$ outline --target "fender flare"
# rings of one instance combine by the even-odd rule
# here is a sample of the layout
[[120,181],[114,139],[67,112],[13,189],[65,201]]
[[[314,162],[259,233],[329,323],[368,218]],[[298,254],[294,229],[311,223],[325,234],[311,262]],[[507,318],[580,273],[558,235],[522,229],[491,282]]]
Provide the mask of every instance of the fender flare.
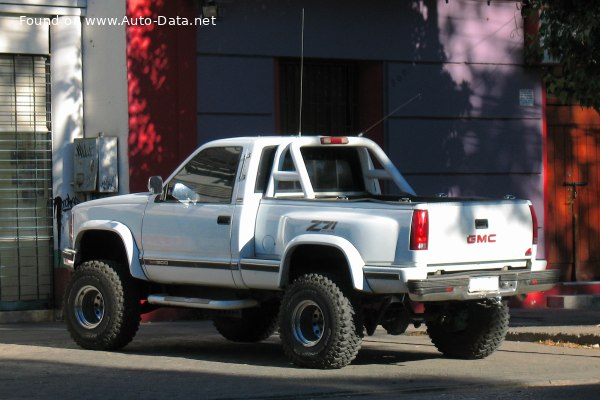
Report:
[[289,266],[291,257],[295,248],[302,245],[317,245],[325,247],[333,247],[341,251],[347,262],[354,289],[361,291],[370,291],[370,289],[365,281],[363,270],[365,263],[360,254],[353,244],[346,239],[338,236],[318,234],[306,234],[295,237],[287,244],[284,250],[282,260],[282,268],[280,269],[278,281],[279,287],[283,287],[287,281],[289,276]]
[[148,277],[146,276],[140,263],[140,252],[133,236],[129,228],[120,222],[108,220],[93,220],[89,221],[86,221],[80,225],[78,233],[75,239],[75,249],[78,249],[82,237],[85,232],[96,230],[108,231],[117,234],[122,240],[126,253],[130,273],[132,277],[143,280],[148,280]]

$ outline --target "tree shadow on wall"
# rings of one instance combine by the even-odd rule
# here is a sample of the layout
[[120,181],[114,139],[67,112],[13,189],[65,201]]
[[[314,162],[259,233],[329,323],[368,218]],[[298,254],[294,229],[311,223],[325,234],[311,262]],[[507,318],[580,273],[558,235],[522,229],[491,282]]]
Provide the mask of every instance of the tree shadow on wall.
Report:
[[[460,119],[469,114],[472,108],[470,101],[472,91],[468,80],[456,81],[447,68],[448,57],[440,38],[442,34],[439,23],[438,2],[433,0],[416,1],[399,4],[402,9],[398,14],[410,24],[410,37],[402,44],[411,48],[410,61],[391,62],[387,63],[387,77],[388,99],[385,114],[389,116],[387,122],[387,148],[395,163],[405,175],[410,177],[411,182],[418,192],[425,194],[429,192],[432,184],[427,177],[452,170],[463,163],[466,157],[462,140],[463,134]],[[439,188],[437,192],[447,191],[443,179],[437,179],[432,186]],[[454,27],[450,23],[446,35],[454,35]],[[405,49],[398,49],[399,52],[405,53]]]
[[[195,148],[195,144],[186,143],[190,130],[193,136],[195,128],[195,101],[190,101],[189,91],[195,90],[195,79],[188,78],[195,75],[195,57],[184,58],[181,54],[189,52],[188,46],[194,47],[195,43],[182,43],[179,36],[194,37],[195,26],[165,26],[154,23],[146,24],[138,24],[127,25],[127,48],[129,127],[128,149],[130,169],[130,191],[146,190],[146,181],[150,175],[168,175]],[[156,21],[158,17],[185,17],[193,19],[196,14],[196,6],[194,2],[158,0],[154,1],[130,1],[127,5],[127,17],[135,21],[141,17]]]
[[[392,115],[388,123],[388,149],[394,153],[394,160],[420,193],[429,194],[442,192],[457,195],[497,197],[509,193],[525,197],[540,199],[541,181],[534,185],[526,177],[537,179],[541,176],[542,142],[541,125],[541,93],[538,73],[521,65],[522,35],[519,10],[505,5],[488,6],[484,3],[462,2],[447,4],[432,0],[413,2],[405,12],[409,15],[412,27],[411,44],[414,50],[411,63],[403,62],[391,63],[388,72],[389,112],[415,93],[421,93],[421,101],[411,103]],[[518,103],[521,88],[533,96],[536,102],[531,106],[523,106]],[[493,52],[502,52],[500,57]]]

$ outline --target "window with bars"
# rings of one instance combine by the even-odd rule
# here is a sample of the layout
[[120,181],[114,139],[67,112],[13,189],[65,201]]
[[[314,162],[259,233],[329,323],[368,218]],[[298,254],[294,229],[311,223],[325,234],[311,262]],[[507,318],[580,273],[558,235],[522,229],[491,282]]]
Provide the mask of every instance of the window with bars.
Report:
[[49,57],[41,56],[0,55],[0,310],[38,308],[51,306],[53,279],[52,256],[52,149]]
[[[355,134],[359,132],[358,117],[358,90],[359,68],[358,63],[351,61],[323,60],[305,60],[304,65],[303,90],[302,133],[310,134],[339,135]],[[297,133],[299,128],[300,90],[300,59],[281,59],[279,63],[280,109],[280,123],[282,133]]]

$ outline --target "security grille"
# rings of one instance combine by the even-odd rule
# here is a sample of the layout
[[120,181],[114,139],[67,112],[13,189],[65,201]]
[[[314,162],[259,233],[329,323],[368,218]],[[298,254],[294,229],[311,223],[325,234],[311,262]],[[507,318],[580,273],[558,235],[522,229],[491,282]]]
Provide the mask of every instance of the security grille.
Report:
[[53,280],[52,259],[52,235],[53,229],[51,196],[52,190],[52,151],[50,113],[50,78],[49,58],[41,56],[0,55],[0,310],[43,308],[51,306]]
[[[315,60],[305,60],[303,71],[303,94],[302,133],[309,134],[341,135],[358,133],[358,63],[350,61]],[[282,133],[297,133],[299,128],[300,90],[300,59],[281,59],[279,63],[280,107],[280,124]]]

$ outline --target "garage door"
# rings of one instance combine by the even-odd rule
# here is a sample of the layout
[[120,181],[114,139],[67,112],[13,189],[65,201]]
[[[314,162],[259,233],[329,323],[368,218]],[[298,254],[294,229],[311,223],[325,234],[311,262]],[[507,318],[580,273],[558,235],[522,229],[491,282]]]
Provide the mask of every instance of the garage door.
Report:
[[52,173],[52,152],[50,114],[50,93],[49,58],[44,56],[0,55],[0,311],[46,308],[52,306],[52,207],[51,203]]

